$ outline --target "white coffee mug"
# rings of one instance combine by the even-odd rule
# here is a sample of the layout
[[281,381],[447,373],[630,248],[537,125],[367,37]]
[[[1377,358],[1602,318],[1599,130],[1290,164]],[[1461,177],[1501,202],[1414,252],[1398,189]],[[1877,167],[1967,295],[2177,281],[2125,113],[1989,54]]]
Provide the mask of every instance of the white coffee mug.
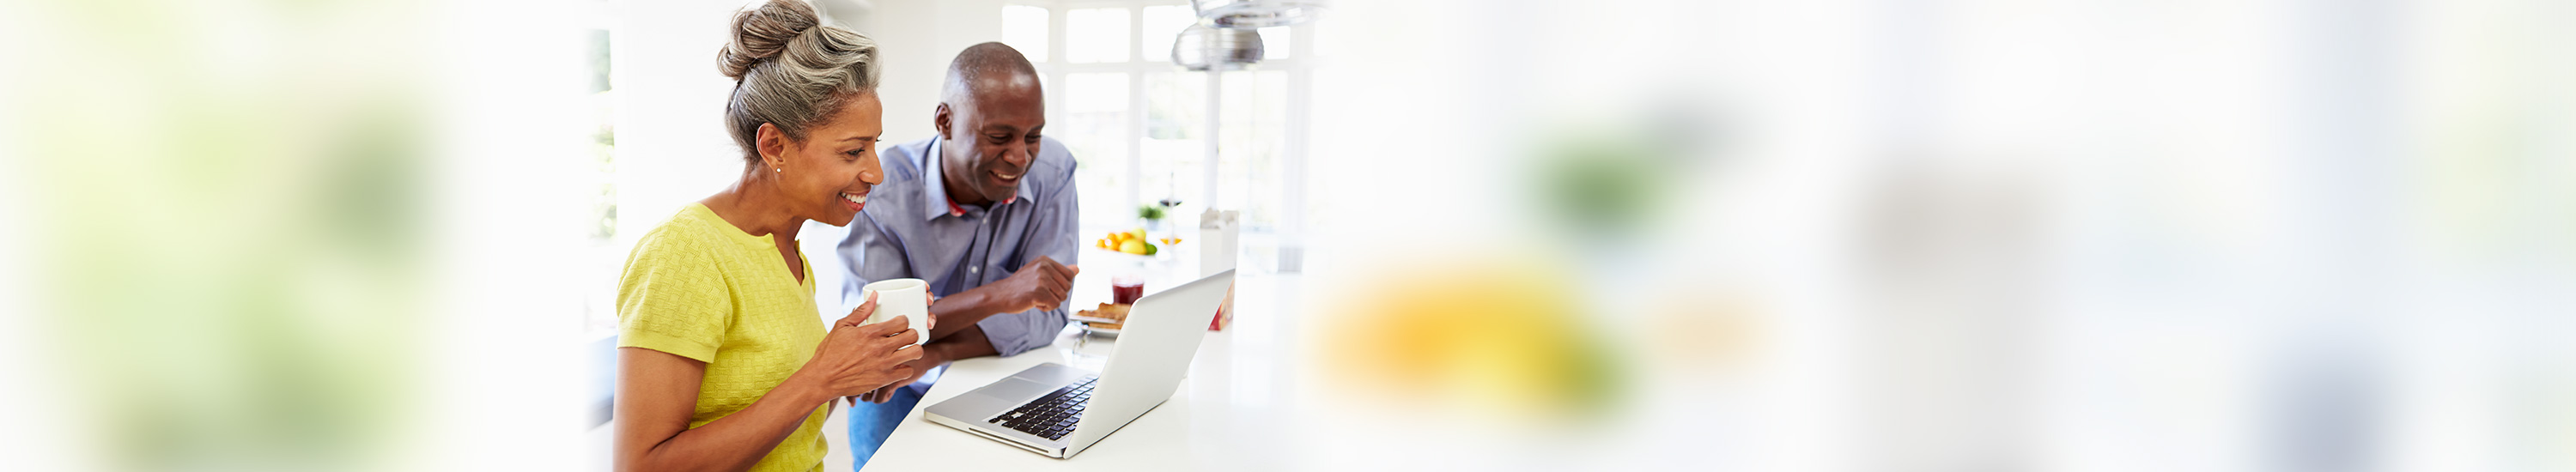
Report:
[[927,309],[927,283],[920,279],[904,278],[873,282],[862,287],[862,304],[868,294],[876,294],[877,308],[865,322],[871,324],[886,321],[898,316],[908,317],[909,327],[917,331],[922,341],[928,341],[930,315]]

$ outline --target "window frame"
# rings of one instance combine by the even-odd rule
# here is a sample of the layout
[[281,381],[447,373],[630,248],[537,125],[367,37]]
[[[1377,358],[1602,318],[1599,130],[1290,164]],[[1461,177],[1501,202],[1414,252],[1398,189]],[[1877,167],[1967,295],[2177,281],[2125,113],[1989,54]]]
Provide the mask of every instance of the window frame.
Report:
[[[1065,84],[1070,74],[1099,73],[1124,73],[1128,83],[1123,156],[1106,156],[1124,162],[1123,200],[1115,203],[1121,208],[1135,208],[1146,203],[1142,186],[1144,176],[1142,147],[1147,136],[1150,107],[1146,76],[1153,73],[1176,73],[1203,80],[1209,72],[1192,72],[1170,62],[1170,44],[1147,44],[1146,6],[1191,6],[1187,1],[1159,0],[1013,0],[1004,5],[1034,7],[1046,10],[1048,21],[1046,61],[1033,63],[1048,84]],[[1268,59],[1243,70],[1252,71],[1279,71],[1285,73],[1284,109],[1281,158],[1271,164],[1280,179],[1279,206],[1275,227],[1246,226],[1245,232],[1290,235],[1301,234],[1305,228],[1308,133],[1314,70],[1324,65],[1325,59],[1316,57],[1314,46],[1315,26],[1312,22],[1287,26],[1292,58]],[[1068,61],[1067,19],[1071,10],[1094,8],[1123,8],[1128,16],[1128,62],[1074,63]],[[1198,198],[1205,206],[1215,203],[1207,197],[1221,194],[1226,183],[1223,178],[1203,182],[1203,194],[1183,198]],[[1050,93],[1044,98],[1050,111],[1069,110],[1066,94]],[[1202,165],[1214,169],[1223,160],[1201,155]],[[1203,89],[1201,100],[1222,100],[1218,92]],[[1174,215],[1170,222],[1195,221],[1197,215]],[[1203,139],[1222,139],[1215,133],[1208,133]],[[1102,156],[1077,156],[1095,160]]]

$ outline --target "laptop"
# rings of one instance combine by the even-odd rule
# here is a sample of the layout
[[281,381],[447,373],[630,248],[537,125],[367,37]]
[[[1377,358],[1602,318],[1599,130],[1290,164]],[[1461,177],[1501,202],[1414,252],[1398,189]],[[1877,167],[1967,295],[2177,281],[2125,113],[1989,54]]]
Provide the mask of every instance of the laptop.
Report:
[[925,409],[928,421],[956,428],[1053,458],[1065,459],[1081,452],[1167,400],[1183,378],[1206,331],[1207,319],[1217,310],[1233,281],[1234,271],[1229,270],[1139,299],[1122,325],[1119,338],[1102,370],[1096,373],[1055,363],[1044,363]]

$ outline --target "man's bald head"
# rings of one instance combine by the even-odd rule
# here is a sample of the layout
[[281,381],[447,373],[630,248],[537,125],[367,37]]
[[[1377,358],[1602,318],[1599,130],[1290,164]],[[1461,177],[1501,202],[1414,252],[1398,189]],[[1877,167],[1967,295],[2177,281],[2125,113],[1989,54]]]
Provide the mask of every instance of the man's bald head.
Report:
[[955,106],[972,104],[974,97],[983,95],[1001,87],[1038,89],[1038,75],[1032,64],[1019,52],[1003,43],[985,42],[968,47],[954,58],[947,71],[942,92],[942,100]]

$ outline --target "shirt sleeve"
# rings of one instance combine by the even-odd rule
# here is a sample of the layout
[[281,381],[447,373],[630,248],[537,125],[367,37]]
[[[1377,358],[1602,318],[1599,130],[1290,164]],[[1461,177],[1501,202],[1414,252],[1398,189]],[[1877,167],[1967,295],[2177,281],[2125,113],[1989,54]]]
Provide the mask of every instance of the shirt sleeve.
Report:
[[619,326],[618,346],[651,349],[705,362],[712,362],[731,323],[729,290],[705,248],[676,244],[664,235],[654,235],[640,242],[622,274],[617,299]]
[[[1029,234],[1034,236],[1023,242],[1023,254],[1044,255],[1066,265],[1077,265],[1080,248],[1078,241],[1078,195],[1071,172],[1067,172],[1053,192],[1041,196],[1036,203],[1040,207],[1032,216]],[[1068,323],[1068,306],[1059,306],[1053,309],[1037,310],[991,316],[977,323],[1000,356],[1009,356],[1050,344]]]
[[878,222],[877,215],[872,212],[880,207],[872,206],[859,215],[842,241],[837,247],[837,251],[846,263],[843,267],[847,271],[841,291],[842,305],[839,310],[844,313],[854,309],[864,301],[861,288],[875,281],[903,278],[918,278],[901,246],[901,241],[887,228]]

